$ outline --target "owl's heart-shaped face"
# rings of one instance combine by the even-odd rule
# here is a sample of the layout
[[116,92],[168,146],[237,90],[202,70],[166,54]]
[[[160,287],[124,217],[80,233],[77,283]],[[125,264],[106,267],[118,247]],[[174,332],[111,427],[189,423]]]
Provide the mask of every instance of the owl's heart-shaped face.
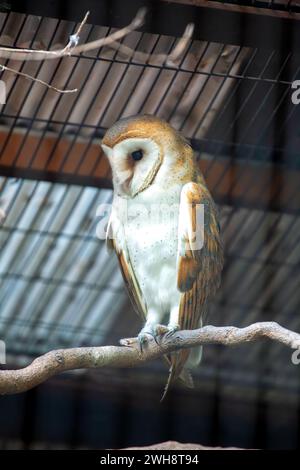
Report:
[[108,158],[112,168],[114,187],[118,194],[125,197],[133,197],[144,190],[151,185],[162,163],[162,158],[160,146],[153,140],[149,138],[126,138],[112,147],[102,144],[102,149]]

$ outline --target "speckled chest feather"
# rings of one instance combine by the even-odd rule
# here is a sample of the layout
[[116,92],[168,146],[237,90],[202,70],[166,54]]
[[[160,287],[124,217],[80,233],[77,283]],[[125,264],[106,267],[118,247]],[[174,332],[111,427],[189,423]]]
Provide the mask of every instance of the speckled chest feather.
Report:
[[180,195],[183,184],[177,184],[167,188],[163,188],[153,185],[133,199],[128,200],[128,207],[127,220],[124,226],[124,233],[128,252],[138,281],[144,297],[149,308],[159,310],[160,314],[168,314],[173,305],[178,305],[180,295],[177,286],[177,262],[178,240],[178,222]]

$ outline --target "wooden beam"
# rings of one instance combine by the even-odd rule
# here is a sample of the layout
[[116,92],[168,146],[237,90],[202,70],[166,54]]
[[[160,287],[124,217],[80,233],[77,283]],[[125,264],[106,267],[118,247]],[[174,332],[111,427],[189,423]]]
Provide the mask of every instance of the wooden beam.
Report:
[[271,9],[269,1],[261,1],[260,4],[256,3],[256,6],[253,6],[253,0],[244,0],[239,3],[231,3],[230,1],[224,2],[209,0],[159,0],[168,3],[174,3],[199,7],[204,7],[219,10],[226,10],[231,12],[246,13],[250,14],[263,15],[276,18],[287,18],[300,20],[300,13],[299,4],[295,4],[287,8],[285,4],[275,3]]
[[[56,134],[50,133],[30,132],[26,137],[26,130],[16,130],[12,133],[3,127],[0,131],[0,174],[4,176],[82,185],[103,188],[112,188],[111,171],[107,160],[101,150],[99,140],[90,144],[84,140],[76,139],[73,145],[73,138],[67,135],[59,139]],[[200,159],[199,165],[206,179],[208,186],[218,204],[258,209],[280,211],[291,213],[300,213],[299,187],[300,183],[300,171],[283,168],[279,165],[274,165],[219,157],[212,159],[208,154],[203,154]]]
[[283,52],[284,48],[289,53],[290,45],[286,35],[291,36],[293,43],[293,52],[300,51],[299,6],[293,4],[290,8],[292,12],[279,10],[280,6],[276,3],[276,8],[255,8],[248,6],[231,5],[213,1],[195,0],[176,1],[162,0],[130,0],[124,9],[124,0],[116,0],[112,2],[105,0],[85,0],[85,2],[64,1],[64,8],[61,8],[61,0],[46,0],[38,2],[31,0],[21,2],[11,0],[11,11],[40,16],[58,18],[70,21],[81,21],[88,9],[91,13],[89,19],[90,23],[105,26],[120,28],[129,23],[140,7],[148,7],[147,21],[140,31],[180,37],[187,24],[191,22],[195,24],[194,39],[270,50]]
[[[107,160],[101,151],[100,145],[95,142],[91,145],[85,140],[76,139],[74,146],[72,136],[60,138],[54,133],[47,133],[31,132],[26,136],[26,130],[17,130],[12,133],[2,129],[0,132],[0,159],[1,173],[8,175],[24,175],[24,177],[33,178],[42,179],[54,181],[55,180],[60,181],[61,177],[65,177],[71,181],[72,177],[93,178],[95,181],[107,179],[111,179],[110,172],[110,168]],[[44,174],[44,178],[40,177]]]

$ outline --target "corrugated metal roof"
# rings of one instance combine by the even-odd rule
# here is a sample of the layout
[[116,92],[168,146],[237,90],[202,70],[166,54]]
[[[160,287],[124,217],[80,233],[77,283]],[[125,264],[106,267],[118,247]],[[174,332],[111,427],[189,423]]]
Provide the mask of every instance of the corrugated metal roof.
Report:
[[100,219],[96,217],[96,207],[102,203],[108,203],[111,199],[111,191],[42,182],[2,179],[1,205],[7,212],[7,216],[1,227],[1,266],[0,270],[1,300],[0,336],[6,339],[9,350],[33,353],[64,344],[70,345],[87,344],[101,344],[114,320],[124,300],[124,291],[120,274],[116,266],[116,259],[108,254],[103,242],[96,237],[96,226]]

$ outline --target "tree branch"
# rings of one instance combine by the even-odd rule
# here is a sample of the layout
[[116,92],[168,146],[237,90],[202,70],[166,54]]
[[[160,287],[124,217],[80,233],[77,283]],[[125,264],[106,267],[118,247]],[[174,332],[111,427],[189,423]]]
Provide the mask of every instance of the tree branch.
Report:
[[[194,28],[194,24],[188,24],[182,36],[170,54],[160,53],[162,54],[152,54],[134,50],[127,46],[120,43],[119,41],[132,32],[143,25],[147,9],[142,7],[129,25],[107,36],[84,44],[78,45],[80,38],[80,34],[84,25],[86,24],[89,15],[88,11],[74,34],[70,36],[67,44],[64,48],[56,50],[21,49],[9,47],[4,47],[0,46],[0,59],[21,61],[44,60],[61,58],[76,55],[106,46],[116,49],[121,53],[129,57],[135,55],[136,60],[147,61],[151,58],[153,60],[159,60],[168,64],[176,68],[176,62],[183,54],[191,40]],[[34,81],[43,85],[61,94],[68,93],[75,93],[79,89],[61,89],[49,84],[42,80],[2,64],[0,64],[0,73],[6,71],[20,76],[26,79]]]
[[101,47],[108,46],[112,43],[120,40],[136,29],[143,25],[146,13],[146,9],[142,7],[129,25],[110,34],[109,36],[92,41],[78,46],[79,36],[83,26],[86,22],[89,15],[88,11],[80,24],[75,34],[70,36],[68,43],[63,49],[53,50],[26,49],[22,49],[7,47],[0,47],[0,58],[25,61],[32,60],[44,60],[55,59],[68,56],[81,54],[83,52],[87,52]]
[[0,72],[4,71],[8,71],[14,74],[35,82],[45,86],[50,89],[62,94],[73,93],[77,92],[78,90],[77,88],[73,89],[61,89],[54,86],[42,80],[25,73],[21,72],[18,71],[9,67],[0,64]]
[[133,49],[116,41],[110,43],[110,48],[116,49],[120,53],[125,55],[125,57],[131,57],[134,55],[136,61],[148,62],[150,59],[164,63],[164,62],[169,66],[176,68],[176,63],[186,50],[189,43],[191,41],[194,30],[194,25],[195,24],[191,23],[187,25],[183,34],[174,48],[169,54],[163,53],[148,53]]
[[257,340],[261,338],[267,338],[281,343],[293,349],[300,349],[300,334],[289,330],[274,322],[259,322],[244,328],[238,328],[230,326],[224,327],[208,326],[195,330],[178,331],[169,337],[165,335],[160,338],[160,344],[156,343],[154,339],[150,337],[146,348],[141,352],[136,338],[124,339],[120,341],[121,346],[87,347],[55,350],[37,358],[25,368],[17,370],[0,370],[0,394],[11,394],[23,392],[36,386],[53,376],[65,371],[87,368],[114,367],[133,367],[163,356],[165,354],[184,348],[188,348],[206,344],[215,344],[234,345]]
[[[141,8],[138,12],[136,16],[129,25],[113,33],[106,37],[91,41],[85,44],[79,45],[78,44],[83,26],[86,24],[89,15],[88,11],[74,34],[70,36],[67,44],[63,49],[55,50],[49,50],[19,49],[8,47],[0,47],[0,58],[20,61],[55,59],[65,57],[69,57],[73,55],[97,49],[104,46],[108,46],[123,38],[139,27],[143,25],[146,12],[146,8]],[[77,88],[73,89],[61,89],[49,84],[42,80],[4,65],[0,63],[0,73],[6,71],[13,73],[27,79],[41,84],[59,93],[74,93],[78,91]]]

